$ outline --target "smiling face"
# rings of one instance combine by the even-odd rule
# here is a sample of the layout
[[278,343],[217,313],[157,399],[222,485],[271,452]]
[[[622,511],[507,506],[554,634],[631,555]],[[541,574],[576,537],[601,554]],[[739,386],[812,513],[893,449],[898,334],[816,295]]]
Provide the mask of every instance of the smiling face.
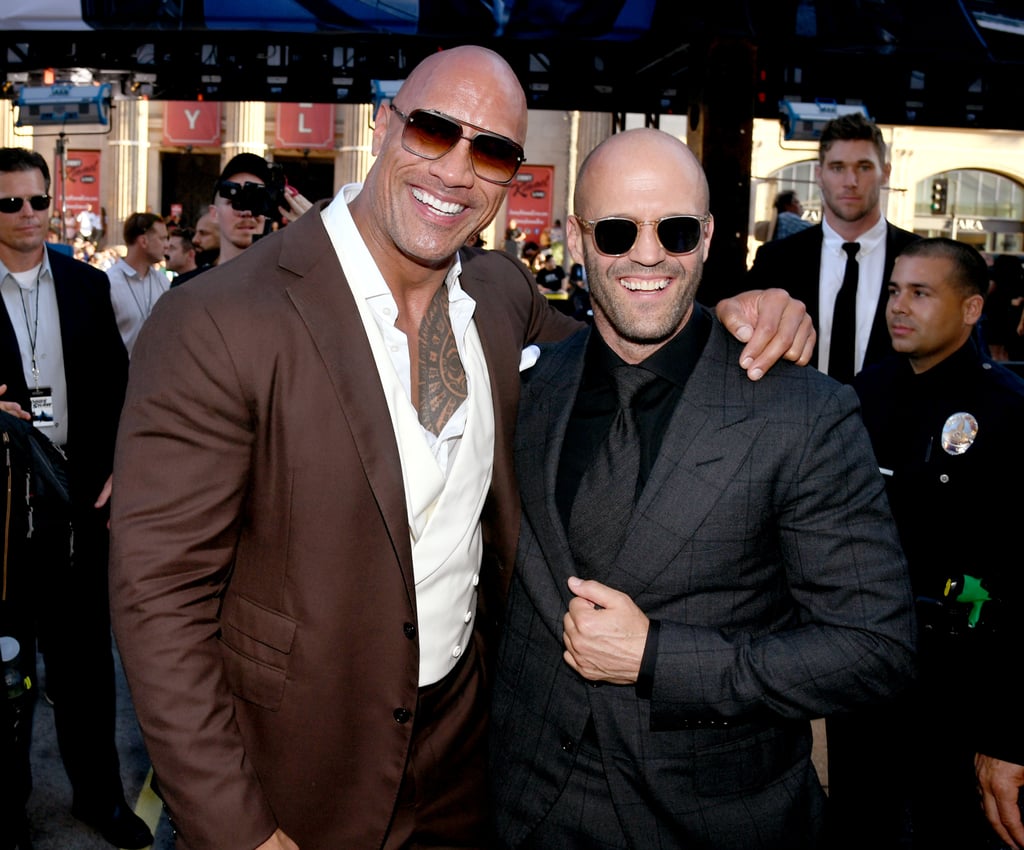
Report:
[[880,161],[877,147],[869,139],[835,140],[823,155],[822,162],[816,167],[816,178],[821,191],[826,221],[839,233],[850,239],[866,231],[878,221],[881,215],[880,199],[881,189],[888,183],[891,165]]
[[648,223],[673,215],[705,215],[708,211],[708,186],[701,167],[687,147],[669,134],[645,128],[616,134],[596,149],[584,164],[577,183],[574,216],[569,218],[567,234],[571,254],[585,265],[594,312],[594,323],[608,346],[627,362],[637,363],[656,351],[683,328],[690,316],[712,237],[713,221],[707,220],[695,251],[687,254],[671,254],[663,248],[653,224],[642,225],[633,247],[621,257],[606,256],[597,250],[593,230],[580,222],[614,216]]
[[985,300],[981,295],[968,293],[956,280],[956,267],[953,261],[945,256],[897,256],[889,285],[886,318],[894,350],[909,357],[913,369],[917,374],[926,371],[956,352],[966,341],[981,315]]
[[[470,236],[483,230],[491,222],[502,203],[508,188],[477,178],[470,160],[470,142],[463,138],[447,153],[432,161],[404,150],[401,139],[406,123],[386,103],[377,113],[372,146],[377,157],[358,196],[349,206],[355,221],[378,265],[392,285],[406,274],[416,274],[415,267],[432,271],[447,269],[455,253]],[[432,55],[412,72],[395,99],[394,106],[405,116],[418,109],[428,109],[523,144],[527,126],[525,96],[512,70],[498,55],[479,47],[459,47]],[[479,131],[463,125],[463,136],[472,137]]]

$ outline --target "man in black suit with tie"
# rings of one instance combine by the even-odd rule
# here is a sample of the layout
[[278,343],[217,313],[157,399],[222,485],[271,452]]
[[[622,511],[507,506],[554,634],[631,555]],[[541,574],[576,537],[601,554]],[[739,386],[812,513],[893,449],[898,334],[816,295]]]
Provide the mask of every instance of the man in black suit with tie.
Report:
[[743,287],[780,286],[804,302],[819,334],[814,365],[845,383],[865,366],[877,362],[892,351],[885,320],[886,287],[897,253],[918,236],[886,222],[881,209],[881,189],[887,185],[891,169],[880,129],[858,112],[839,116],[826,124],[819,139],[819,161],[816,174],[822,197],[823,223],[760,246]]
[[519,545],[498,658],[490,751],[498,846],[509,848],[702,848],[706,850],[798,850],[822,846],[824,796],[811,761],[811,718],[885,700],[910,680],[914,638],[908,575],[866,432],[856,413],[856,393],[813,370],[782,363],[754,383],[733,367],[739,349],[708,310],[694,301],[713,230],[705,175],[686,145],[660,130],[640,129],[614,135],[591,153],[580,171],[567,237],[574,258],[586,262],[595,326],[540,349],[538,362],[523,373],[514,455],[523,503]]
[[[36,637],[45,656],[47,693],[53,700],[58,744],[74,795],[72,813],[117,847],[142,849],[153,842],[148,826],[126,806],[115,744],[115,676],[107,592],[107,508],[116,432],[127,381],[128,358],[114,318],[106,274],[45,246],[51,177],[45,160],[37,153],[19,148],[2,148],[0,154],[0,403],[9,412],[31,413],[34,424],[67,454],[73,535],[36,535],[47,556],[8,565],[14,578],[3,601],[4,626],[13,630],[32,666]],[[0,768],[1,848],[9,822],[24,830],[24,806],[30,790],[22,780],[10,790],[11,764]]]

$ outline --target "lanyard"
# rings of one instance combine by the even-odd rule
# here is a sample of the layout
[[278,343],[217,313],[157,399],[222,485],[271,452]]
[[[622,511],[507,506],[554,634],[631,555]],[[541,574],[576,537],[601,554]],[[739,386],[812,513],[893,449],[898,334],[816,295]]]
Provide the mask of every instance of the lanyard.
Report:
[[35,389],[39,389],[40,370],[37,365],[36,355],[38,335],[41,274],[44,265],[40,263],[35,282],[35,302],[33,319],[30,323],[28,308],[24,289],[19,285],[19,289],[25,322],[30,344],[32,365],[32,374],[35,385]]
[[145,287],[145,303],[141,302],[138,296],[135,292],[130,280],[126,275],[126,282],[129,292],[134,300],[141,317],[145,321],[148,317],[152,309],[153,296],[152,287],[152,280],[148,271],[146,276],[142,281]]

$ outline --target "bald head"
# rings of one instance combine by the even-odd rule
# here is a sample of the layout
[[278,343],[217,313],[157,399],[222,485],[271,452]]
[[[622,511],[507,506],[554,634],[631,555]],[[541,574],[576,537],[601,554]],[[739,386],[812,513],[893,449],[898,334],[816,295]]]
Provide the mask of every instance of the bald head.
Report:
[[439,286],[457,251],[491,222],[505,199],[507,183],[494,182],[486,145],[475,144],[473,140],[483,132],[511,139],[503,161],[514,175],[527,132],[527,107],[524,92],[511,66],[494,51],[476,46],[461,46],[427,56],[411,73],[391,103],[382,104],[376,115],[372,151],[376,158],[364,180],[362,191],[347,205],[354,221],[393,291],[408,288]]
[[709,192],[703,169],[687,146],[667,133],[652,129],[637,129],[614,135],[593,150],[582,165],[578,178],[567,236],[572,256],[585,264],[594,311],[594,325],[606,343],[628,363],[639,363],[680,332],[689,319],[713,232],[713,222],[708,212]]
[[488,129],[510,137],[522,144],[525,140],[527,125],[527,107],[525,95],[516,74],[503,57],[489,49],[473,45],[463,45],[431,54],[417,65],[402,86],[398,99],[406,108],[410,105],[431,108],[431,101],[442,91],[452,96],[449,101],[461,107],[455,112],[452,107],[444,110],[447,114],[474,124],[481,124],[473,115],[486,115],[495,107],[506,112],[514,132],[485,125]]
[[709,204],[709,188],[702,166],[689,148],[677,138],[663,131],[651,128],[639,128],[615,134],[600,144],[588,155],[579,171],[574,196],[574,209],[578,216],[589,218],[596,214],[589,208],[599,187],[613,187],[614,192],[629,193],[643,189],[643,185],[667,184],[680,194],[680,199],[694,212],[705,213]]

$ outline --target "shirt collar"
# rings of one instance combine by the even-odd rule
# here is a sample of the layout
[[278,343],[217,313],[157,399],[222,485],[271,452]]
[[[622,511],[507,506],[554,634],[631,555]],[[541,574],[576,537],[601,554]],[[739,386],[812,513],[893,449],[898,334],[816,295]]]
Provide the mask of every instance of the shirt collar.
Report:
[[[35,278],[29,284],[28,289],[33,289],[35,285],[35,280],[41,280],[46,278],[53,279],[52,270],[50,264],[48,251],[44,247],[41,266]],[[5,281],[10,274],[13,281],[13,276],[2,260],[0,260],[0,282]]]
[[122,257],[115,264],[120,270],[125,277],[134,279],[140,281],[144,280],[149,277],[152,272],[156,272],[156,267],[150,264],[145,273],[140,275],[135,268],[128,263],[126,259]]
[[[888,224],[884,216],[880,216],[879,220],[869,229],[863,233],[855,240],[860,246],[858,254],[865,257],[880,246],[885,244],[888,230]],[[839,235],[828,223],[823,216],[822,223],[824,246],[825,250],[839,256],[843,254],[842,245],[849,241]]]
[[[637,365],[683,388],[696,366],[710,334],[712,323],[710,317],[701,305],[694,303],[692,315],[680,332],[654,353]],[[591,333],[586,358],[585,372],[591,376],[600,375],[605,382],[611,383],[610,373],[615,367],[625,365],[624,361],[609,347],[595,328]]]
[[[321,217],[352,290],[366,299],[385,296],[393,300],[391,293],[351,215],[348,205],[362,190],[362,183],[350,183],[342,187],[332,202],[322,210]],[[461,272],[461,262],[457,253],[445,279],[451,301],[469,298],[459,284]]]

